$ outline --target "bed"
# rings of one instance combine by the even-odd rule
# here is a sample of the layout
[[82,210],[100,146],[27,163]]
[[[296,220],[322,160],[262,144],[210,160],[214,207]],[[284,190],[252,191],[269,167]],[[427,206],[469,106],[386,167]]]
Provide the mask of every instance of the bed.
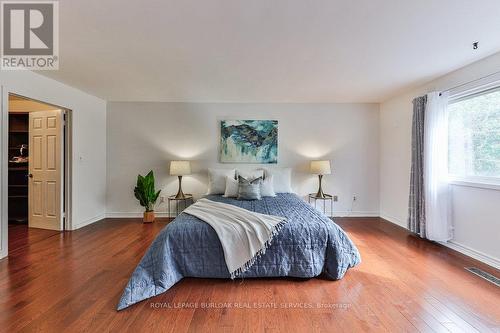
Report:
[[[325,215],[312,207],[295,194],[287,193],[280,193],[275,197],[266,197],[258,201],[241,201],[216,195],[207,195],[207,199],[234,205],[255,212],[286,217],[287,222],[265,253],[257,259],[254,265],[239,277],[243,278],[268,277],[287,277],[310,278],[323,274],[327,278],[333,280],[341,279],[348,269],[360,263],[361,259],[358,250],[343,230]],[[229,278],[230,275],[224,259],[223,249],[215,231],[210,225],[189,214],[182,213],[161,231],[137,266],[126,286],[117,308],[121,310],[138,302],[165,292],[184,277],[213,278]]]

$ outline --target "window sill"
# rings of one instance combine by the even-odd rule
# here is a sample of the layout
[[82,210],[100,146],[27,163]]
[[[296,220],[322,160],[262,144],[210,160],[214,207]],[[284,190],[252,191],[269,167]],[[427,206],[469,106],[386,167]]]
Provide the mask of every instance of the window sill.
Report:
[[450,185],[461,186],[479,188],[494,190],[496,190],[500,191],[500,184],[495,183],[479,182],[481,181],[462,179],[450,179],[449,182]]

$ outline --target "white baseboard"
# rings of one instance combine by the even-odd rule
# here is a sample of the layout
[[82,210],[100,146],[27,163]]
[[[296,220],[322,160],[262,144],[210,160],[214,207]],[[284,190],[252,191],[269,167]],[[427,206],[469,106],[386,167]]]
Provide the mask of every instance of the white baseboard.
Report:
[[[481,252],[452,241],[445,243],[439,243],[442,245],[452,249],[465,255],[482,262],[495,268],[500,269],[500,260],[497,259]],[[351,212],[347,211],[334,211],[333,217],[379,217],[389,222],[406,229],[406,222],[387,214],[376,212],[354,211]],[[106,213],[106,218],[142,218],[144,212],[110,212]],[[167,212],[156,212],[156,217],[168,217]],[[105,217],[103,215],[93,221],[90,219],[88,223],[79,225],[78,227],[83,227],[83,226],[94,222]],[[171,216],[175,216],[175,212],[173,211]],[[328,211],[326,215],[330,215]]]
[[467,246],[463,245],[452,240],[447,242],[437,242],[440,244],[463,254],[495,268],[500,270],[500,260],[484,253],[473,249]]
[[404,228],[407,229],[406,224],[406,222],[399,219],[395,217],[388,214],[386,214],[382,212],[381,211],[379,217],[387,221]]
[[[106,218],[142,218],[143,216],[143,212],[107,212],[106,214]],[[168,216],[167,212],[155,212],[155,216],[158,217],[168,217]],[[171,216],[175,216],[175,213],[172,213]]]
[[[334,211],[333,213],[333,217],[379,217],[379,213],[377,212],[356,211],[355,211]],[[331,216],[330,212],[327,212],[326,215]]]
[[76,230],[91,224],[103,219],[106,218],[106,214],[104,213],[103,213],[86,220],[80,222],[72,225],[71,231],[72,230]]
[[[481,262],[493,267],[500,270],[500,260],[497,259],[479,251],[475,250],[471,248],[458,243],[452,240],[447,242],[436,242],[442,245]],[[405,222],[392,216],[381,213],[380,217],[392,223],[407,229]]]
[[[345,211],[335,211],[333,217],[378,217],[380,213],[376,212],[352,211],[353,212]],[[105,214],[107,218],[143,218],[143,212],[109,212]],[[155,212],[156,217],[168,217],[167,212]],[[172,212],[170,216],[174,217],[176,213]],[[330,212],[326,212],[326,216],[331,216]]]

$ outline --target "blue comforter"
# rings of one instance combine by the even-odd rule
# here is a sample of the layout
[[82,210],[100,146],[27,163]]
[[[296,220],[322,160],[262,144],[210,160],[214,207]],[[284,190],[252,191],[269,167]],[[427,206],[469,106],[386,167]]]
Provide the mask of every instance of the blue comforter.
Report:
[[[287,217],[288,222],[274,239],[272,244],[250,269],[240,276],[244,278],[257,277],[289,277],[312,278],[324,273],[327,278],[334,280],[341,279],[349,268],[361,262],[358,250],[342,229],[326,216],[312,207],[294,194],[278,194],[276,198],[266,197],[259,201],[243,201],[212,195],[206,197],[211,200],[227,203],[260,213]],[[118,311],[133,304],[164,292],[184,277],[215,278],[230,278],[224,258],[222,247],[215,231],[210,225],[191,215],[181,213],[175,220],[167,225],[158,235],[133,273],[125,289],[118,305]]]

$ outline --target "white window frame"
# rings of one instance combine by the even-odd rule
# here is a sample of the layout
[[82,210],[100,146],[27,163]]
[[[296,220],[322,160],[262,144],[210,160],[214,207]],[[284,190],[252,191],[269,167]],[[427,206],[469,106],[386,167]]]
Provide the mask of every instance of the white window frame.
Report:
[[[489,76],[483,80],[478,80],[462,86],[450,90],[448,104],[450,104],[487,93],[493,90],[500,89],[500,73],[496,73],[493,75]],[[500,190],[500,177],[465,176],[449,173],[448,176],[448,180],[449,184],[460,186],[464,186],[488,189],[496,190]]]
[[448,183],[452,185],[472,187],[496,190],[500,191],[500,183],[498,183],[497,178],[493,177],[479,177],[467,176],[467,177],[450,174],[448,179]]

